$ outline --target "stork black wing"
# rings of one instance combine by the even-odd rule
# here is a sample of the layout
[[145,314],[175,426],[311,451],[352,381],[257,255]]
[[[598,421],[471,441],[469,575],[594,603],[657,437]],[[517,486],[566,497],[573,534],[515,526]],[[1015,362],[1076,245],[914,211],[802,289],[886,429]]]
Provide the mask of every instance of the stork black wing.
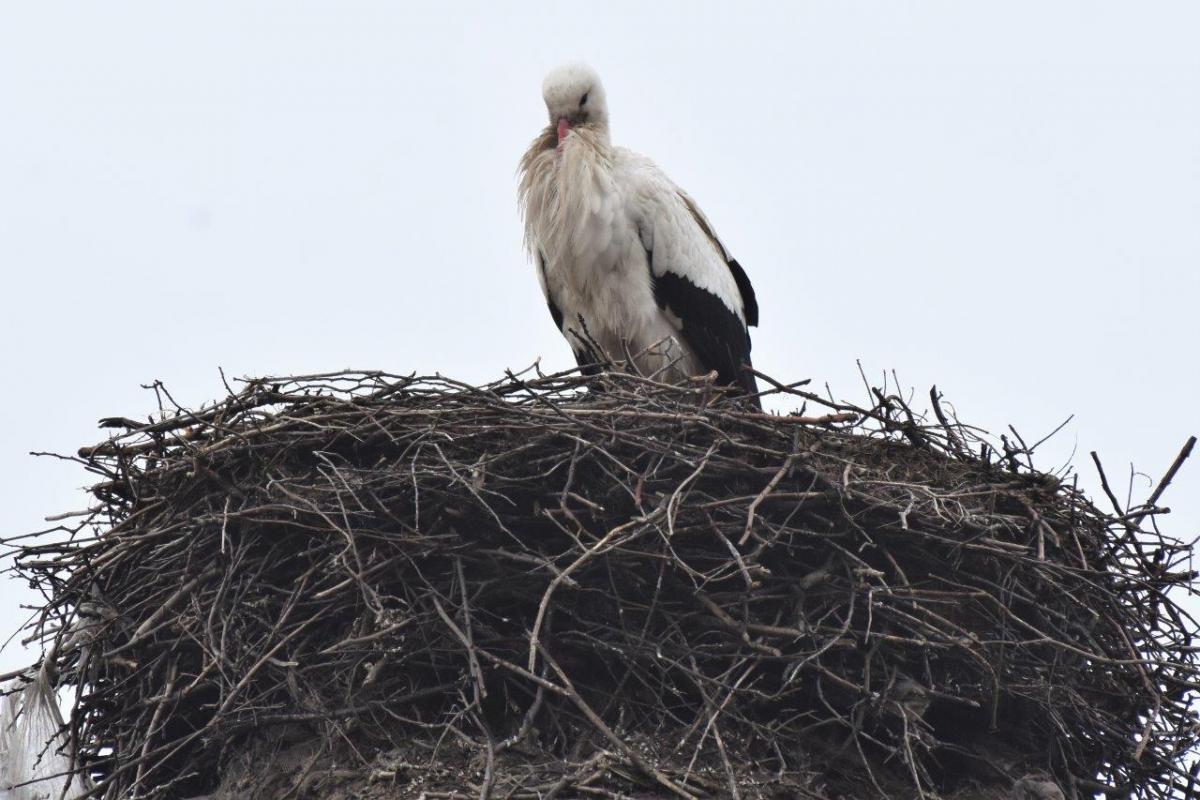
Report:
[[748,276],[737,260],[731,257],[727,259],[727,264],[733,275],[743,301],[743,307],[747,326],[757,326],[759,321],[759,312],[756,297]]
[[751,342],[747,329],[740,318],[716,295],[697,286],[688,278],[669,271],[656,275],[651,271],[655,301],[661,309],[667,310],[681,321],[681,336],[707,369],[716,370],[720,384],[739,386],[747,394],[757,393],[754,376],[743,368],[750,365]]

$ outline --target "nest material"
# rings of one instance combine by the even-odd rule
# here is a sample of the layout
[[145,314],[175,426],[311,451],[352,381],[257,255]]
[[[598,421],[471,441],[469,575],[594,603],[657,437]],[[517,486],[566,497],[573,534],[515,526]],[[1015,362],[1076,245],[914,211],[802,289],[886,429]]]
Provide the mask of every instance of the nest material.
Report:
[[1024,443],[993,447],[945,413],[933,392],[936,420],[923,421],[898,397],[876,390],[872,407],[854,408],[780,385],[817,416],[769,416],[739,407],[705,386],[669,387],[634,377],[523,374],[483,387],[371,372],[253,381],[210,408],[183,410],[158,385],[159,421],[104,420],[119,433],[79,457],[102,480],[91,490],[100,504],[62,536],[20,542],[19,571],[48,598],[37,630],[47,643],[87,629],[88,644],[57,655],[61,684],[74,687],[68,741],[102,797],[548,797],[1001,797],[1027,773],[1070,796],[1168,797],[1189,783],[1183,759],[1196,742],[1194,624],[1166,592],[1189,581],[1186,547],[1156,532],[1158,491],[1146,505],[1103,514],[1069,483],[1032,469]]

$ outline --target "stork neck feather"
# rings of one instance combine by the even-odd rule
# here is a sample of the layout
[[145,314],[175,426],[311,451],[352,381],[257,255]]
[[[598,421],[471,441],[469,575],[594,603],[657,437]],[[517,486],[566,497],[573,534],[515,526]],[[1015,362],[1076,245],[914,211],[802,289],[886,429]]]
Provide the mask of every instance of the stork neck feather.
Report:
[[610,206],[603,201],[615,194],[611,148],[605,126],[588,123],[576,126],[564,140],[562,148],[558,147],[556,126],[551,126],[533,143],[522,159],[520,171],[519,200],[525,224],[526,245],[534,255],[539,248],[546,257],[553,259],[563,257],[576,250],[577,234],[593,214]]

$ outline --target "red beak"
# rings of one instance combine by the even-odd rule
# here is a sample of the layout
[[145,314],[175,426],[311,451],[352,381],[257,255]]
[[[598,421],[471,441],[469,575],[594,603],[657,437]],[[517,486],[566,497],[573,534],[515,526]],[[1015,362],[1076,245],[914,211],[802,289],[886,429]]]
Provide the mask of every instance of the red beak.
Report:
[[557,140],[559,145],[561,145],[568,134],[571,126],[569,120],[565,117],[559,117],[557,124]]

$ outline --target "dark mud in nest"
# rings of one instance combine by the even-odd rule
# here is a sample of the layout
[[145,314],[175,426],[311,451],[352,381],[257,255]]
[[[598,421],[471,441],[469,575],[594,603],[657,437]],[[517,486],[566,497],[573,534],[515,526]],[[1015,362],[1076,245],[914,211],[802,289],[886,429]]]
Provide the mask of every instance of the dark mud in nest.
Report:
[[1184,760],[1198,735],[1189,695],[1198,681],[1192,622],[1165,592],[1190,580],[1187,548],[1157,533],[1158,492],[1144,505],[1103,514],[1067,482],[1031,469],[1024,444],[991,445],[942,411],[925,421],[882,390],[871,407],[850,408],[789,388],[806,417],[752,413],[702,387],[671,388],[632,377],[524,376],[477,388],[442,379],[351,373],[254,381],[213,407],[180,409],[156,386],[165,414],[153,422],[105,419],[118,435],[79,457],[101,480],[92,490],[100,505],[71,528],[20,543],[19,571],[48,598],[39,629],[46,643],[85,630],[54,655],[60,682],[74,698],[68,736],[99,797],[348,797],[1000,797],[1029,772],[1059,784],[1065,796],[1168,797],[1189,782]]

